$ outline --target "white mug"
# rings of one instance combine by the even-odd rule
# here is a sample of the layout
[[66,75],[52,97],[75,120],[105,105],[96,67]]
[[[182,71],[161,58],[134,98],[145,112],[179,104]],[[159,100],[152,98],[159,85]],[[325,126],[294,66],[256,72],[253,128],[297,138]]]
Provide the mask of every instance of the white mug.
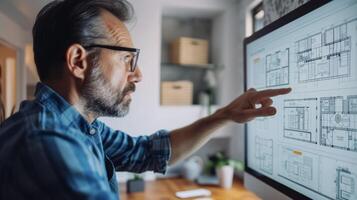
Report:
[[217,169],[216,168],[216,173],[218,177],[220,186],[223,188],[224,188],[228,189],[232,187],[233,181],[234,170],[232,166],[226,165],[227,166],[223,166]]

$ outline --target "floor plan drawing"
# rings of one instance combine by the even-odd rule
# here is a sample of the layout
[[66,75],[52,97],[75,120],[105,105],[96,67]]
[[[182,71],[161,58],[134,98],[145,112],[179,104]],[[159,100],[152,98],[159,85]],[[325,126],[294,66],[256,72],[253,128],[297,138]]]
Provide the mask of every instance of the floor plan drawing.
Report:
[[349,161],[342,156],[341,158],[335,158],[328,156],[323,155],[319,155],[319,175],[318,192],[321,194],[323,194],[330,199],[339,200],[353,200],[357,199],[357,181],[357,171],[356,164]]
[[272,175],[273,173],[273,140],[271,139],[267,139],[256,136],[255,141],[255,157],[258,163],[259,167],[259,169],[267,173]]
[[275,126],[271,123],[273,118],[274,117],[261,117],[259,118],[255,118],[257,119],[251,122],[252,123],[253,123],[260,132],[264,132],[268,130],[269,130]]
[[346,23],[324,30],[324,31],[297,41],[295,44],[296,50],[298,73],[298,82],[307,82],[331,79],[346,77],[350,76],[351,72],[351,33],[349,33],[348,25],[356,20]]
[[279,171],[279,175],[291,181],[313,189],[317,191],[317,168],[318,156],[314,154],[305,152],[299,149],[294,149],[289,147],[281,146],[279,156],[280,167]]
[[349,169],[340,167],[336,169],[336,175],[337,173],[336,180],[336,199],[339,200],[351,200],[355,198],[356,196],[356,192],[355,190],[357,182],[356,183],[357,180],[355,175],[351,173]]
[[320,106],[321,114],[320,121],[321,125],[320,132],[320,145],[326,146],[357,152],[357,95],[353,95],[346,98],[342,96],[332,97],[324,97],[320,99]]
[[266,57],[266,63],[265,61],[266,67],[266,87],[270,87],[286,85],[289,84],[289,48],[286,48],[286,49],[278,51],[272,54],[268,54]]
[[266,76],[265,57],[265,53],[264,56],[261,52],[257,51],[259,52],[255,52],[250,58],[248,62],[250,63],[252,67],[248,70],[251,70],[254,75],[254,79],[252,76],[252,84],[256,85],[255,86],[255,88],[265,88],[266,86]]
[[[292,88],[290,93],[271,97],[273,104],[277,111],[275,115],[255,118],[244,125],[245,145],[245,160],[247,171],[260,181],[264,182],[281,192],[291,199],[336,200],[357,200],[357,11],[357,0],[337,0],[333,1],[317,1],[307,5],[275,25],[244,40],[243,58],[244,70],[244,89],[254,88],[262,93],[281,88]],[[275,199],[271,195],[262,193],[262,199]],[[259,109],[265,106],[258,102],[255,108]],[[305,12],[302,18],[292,18]]]
[[286,138],[317,144],[318,138],[318,132],[317,128],[318,124],[318,98],[309,98],[307,99],[288,99],[284,101],[284,129],[283,136]]

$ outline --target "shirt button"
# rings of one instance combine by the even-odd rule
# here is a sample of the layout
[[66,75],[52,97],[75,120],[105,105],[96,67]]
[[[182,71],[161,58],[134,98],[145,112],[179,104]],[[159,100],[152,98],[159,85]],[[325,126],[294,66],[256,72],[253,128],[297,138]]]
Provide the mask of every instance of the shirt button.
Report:
[[94,128],[90,129],[90,133],[89,131],[90,135],[92,135],[96,134],[96,130]]

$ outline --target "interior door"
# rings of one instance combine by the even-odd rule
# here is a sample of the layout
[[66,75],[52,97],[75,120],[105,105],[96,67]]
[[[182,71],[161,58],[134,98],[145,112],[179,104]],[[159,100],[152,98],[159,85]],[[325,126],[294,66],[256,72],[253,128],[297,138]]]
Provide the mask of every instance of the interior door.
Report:
[[3,96],[4,98],[5,115],[6,119],[8,117],[14,112],[16,104],[16,62],[14,58],[6,58],[3,72],[4,78],[3,76],[4,92]]

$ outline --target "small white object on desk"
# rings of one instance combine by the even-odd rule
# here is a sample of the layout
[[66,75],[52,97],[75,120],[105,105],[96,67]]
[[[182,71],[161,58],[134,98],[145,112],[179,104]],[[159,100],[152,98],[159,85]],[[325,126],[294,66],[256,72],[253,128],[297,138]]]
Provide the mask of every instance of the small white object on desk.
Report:
[[188,190],[184,191],[176,192],[176,196],[179,198],[191,198],[205,196],[211,196],[211,192],[209,190],[205,189],[196,189],[192,190]]

